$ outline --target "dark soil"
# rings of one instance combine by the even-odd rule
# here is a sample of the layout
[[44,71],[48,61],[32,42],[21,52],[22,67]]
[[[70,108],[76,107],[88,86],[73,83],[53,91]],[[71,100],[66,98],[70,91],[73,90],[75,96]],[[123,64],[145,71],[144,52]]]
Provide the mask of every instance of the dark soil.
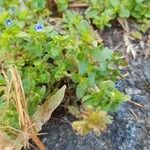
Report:
[[[55,111],[51,119],[43,127],[42,132],[47,134],[40,136],[41,139],[46,146],[48,150],[109,150],[150,150],[150,59],[145,60],[142,58],[138,58],[130,61],[129,66],[125,69],[129,74],[124,80],[120,80],[116,83],[116,87],[122,91],[132,96],[132,100],[144,106],[143,108],[140,107],[132,103],[126,102],[121,106],[118,112],[112,114],[114,118],[113,122],[108,128],[107,132],[97,136],[93,133],[83,137],[78,135],[73,131],[71,127],[71,122],[75,119],[69,115],[65,113],[66,111],[59,108]],[[118,28],[112,28],[101,33],[100,33],[104,40],[105,45],[106,45],[110,48],[114,49],[119,45],[119,49],[125,50],[122,33],[121,29],[117,27]],[[59,115],[58,111],[61,111],[61,115]]]

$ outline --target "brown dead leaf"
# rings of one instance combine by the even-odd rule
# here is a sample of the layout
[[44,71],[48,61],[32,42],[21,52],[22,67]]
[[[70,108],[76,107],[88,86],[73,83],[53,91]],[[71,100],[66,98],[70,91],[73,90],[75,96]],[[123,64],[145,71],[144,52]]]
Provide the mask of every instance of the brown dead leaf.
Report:
[[66,85],[64,85],[61,89],[57,91],[58,92],[51,97],[48,97],[46,101],[45,101],[43,105],[40,105],[37,109],[37,110],[33,116],[33,120],[36,124],[37,131],[40,131],[42,127],[42,125],[46,123],[50,118],[53,112],[60,104],[64,98],[66,87]]

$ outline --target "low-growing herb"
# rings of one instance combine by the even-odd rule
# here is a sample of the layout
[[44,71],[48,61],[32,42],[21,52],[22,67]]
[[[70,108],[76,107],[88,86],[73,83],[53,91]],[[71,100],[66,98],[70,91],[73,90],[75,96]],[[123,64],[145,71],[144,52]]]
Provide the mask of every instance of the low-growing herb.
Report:
[[[98,43],[89,22],[78,13],[69,10],[64,13],[62,29],[63,28],[63,34],[60,34],[53,26],[49,25],[45,22],[47,15],[43,15],[42,11],[45,7],[45,1],[35,1],[29,1],[29,4],[32,3],[34,8],[29,5],[30,10],[24,9],[20,10],[16,5],[13,14],[8,7],[9,3],[4,3],[3,6],[7,7],[1,12],[0,19],[0,63],[1,67],[0,78],[0,114],[2,114],[0,117],[1,123],[0,125],[3,129],[7,126],[14,128],[20,129],[17,111],[12,99],[14,98],[13,92],[9,93],[8,86],[11,83],[10,66],[16,66],[20,74],[26,99],[29,101],[27,107],[30,116],[34,116],[37,109],[40,104],[43,103],[48,94],[55,92],[58,88],[57,83],[61,81],[65,78],[69,78],[73,83],[76,89],[77,100],[81,101],[82,105],[89,107],[93,107],[89,110],[88,117],[83,118],[87,120],[83,124],[82,128],[89,127],[84,131],[78,131],[83,134],[92,129],[97,132],[105,130],[107,124],[111,123],[111,117],[106,113],[110,111],[116,111],[121,103],[129,98],[117,90],[114,86],[114,84],[121,75],[119,68],[126,63],[117,53],[106,47],[102,43]],[[62,10],[67,7],[61,4],[64,2],[59,2]],[[105,24],[110,19],[106,17]],[[110,18],[111,10],[107,14]],[[75,129],[79,125],[73,124]],[[112,4],[116,6],[116,3]]]

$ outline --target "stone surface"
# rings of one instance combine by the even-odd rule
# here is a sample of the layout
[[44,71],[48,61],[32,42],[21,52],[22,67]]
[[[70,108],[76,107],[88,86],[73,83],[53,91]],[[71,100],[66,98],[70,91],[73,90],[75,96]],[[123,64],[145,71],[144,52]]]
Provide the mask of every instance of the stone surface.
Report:
[[144,60],[141,59],[137,60],[132,60],[128,68],[129,75],[126,79],[118,81],[115,86],[121,90],[132,96],[132,100],[144,106],[144,108],[141,108],[131,103],[127,102],[123,104],[120,108],[118,112],[112,114],[114,118],[113,123],[108,127],[108,131],[100,136],[96,136],[95,134],[91,133],[89,135],[82,137],[78,135],[72,130],[71,125],[72,117],[65,114],[56,118],[54,115],[48,123],[44,125],[42,132],[47,134],[41,136],[42,141],[46,146],[48,150],[109,150],[150,150],[150,94],[149,89],[150,69],[150,60]]

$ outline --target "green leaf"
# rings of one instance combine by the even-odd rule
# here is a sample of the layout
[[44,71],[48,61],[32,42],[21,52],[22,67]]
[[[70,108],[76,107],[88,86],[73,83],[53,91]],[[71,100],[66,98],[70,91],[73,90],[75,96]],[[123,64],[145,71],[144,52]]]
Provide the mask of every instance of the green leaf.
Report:
[[89,95],[85,96],[82,100],[86,106],[91,106],[95,108],[101,107],[100,108],[103,110],[113,112],[117,110],[121,104],[125,101],[130,100],[130,96],[126,95],[125,95],[119,91],[119,90],[115,88],[115,86],[114,82],[107,80],[109,81],[104,81],[100,83],[99,90],[99,91],[94,92]]
[[146,12],[145,15],[146,18],[150,18],[150,10]]
[[50,81],[50,73],[45,71],[45,72],[39,75],[38,79],[39,83],[49,83]]
[[41,44],[39,43],[28,43],[30,44],[26,46],[26,48],[29,52],[30,53],[31,53],[33,57],[41,57],[43,54],[43,48]]
[[6,83],[6,82],[3,76],[0,74],[0,86],[7,84]]
[[30,92],[34,90],[36,84],[35,80],[31,77],[29,76],[27,76],[22,80],[24,89],[26,94],[30,94]]
[[21,31],[17,34],[16,35],[17,38],[22,38],[22,39],[27,41],[31,41],[31,35],[25,32]]
[[118,7],[116,6],[120,5],[120,0],[110,0],[110,2],[113,7]]
[[30,38],[31,36],[31,35],[25,32],[21,31],[16,35],[16,36],[20,38]]
[[81,99],[85,94],[87,87],[86,83],[81,83],[77,85],[76,93],[77,97]]
[[83,97],[82,100],[84,102],[85,102],[91,98],[92,98],[92,95],[87,95]]
[[93,86],[95,84],[95,80],[96,74],[92,72],[88,74],[88,78],[90,86]]
[[123,5],[120,6],[120,11],[119,16],[125,18],[123,17],[128,18],[130,15],[130,11]]
[[107,62],[112,59],[113,53],[114,52],[110,49],[106,47],[104,48],[101,50],[101,49],[94,54],[95,58],[101,62]]
[[141,17],[140,13],[135,11],[133,11],[132,14],[133,17],[137,19],[140,19]]
[[68,7],[68,0],[57,0],[57,3],[58,11],[61,12],[67,9]]
[[91,8],[87,10],[86,13],[86,18],[92,18],[97,17],[98,13],[98,10],[93,8],[94,9]]
[[82,75],[87,71],[88,65],[88,61],[81,61],[81,63],[80,61],[78,65],[79,69],[79,73]]
[[137,3],[141,3],[145,0],[136,0]]
[[100,62],[100,71],[102,71],[102,72],[107,70],[107,67],[110,62],[110,61],[112,58],[113,54],[112,50],[111,50],[107,48],[103,48],[102,50],[97,51],[94,53],[94,57]]
[[53,31],[53,27],[49,26],[46,26],[45,28],[44,26],[43,33],[49,33]]
[[32,0],[31,5],[32,3],[33,8],[37,10],[43,10],[45,8],[47,1],[48,0]]

